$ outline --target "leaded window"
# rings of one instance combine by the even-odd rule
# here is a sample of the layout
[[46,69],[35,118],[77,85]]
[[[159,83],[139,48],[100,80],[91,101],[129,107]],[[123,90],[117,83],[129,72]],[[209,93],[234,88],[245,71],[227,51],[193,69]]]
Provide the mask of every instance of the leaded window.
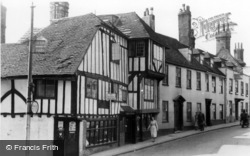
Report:
[[169,106],[168,101],[162,101],[162,122],[169,122]]
[[56,91],[56,85],[55,80],[36,80],[36,85],[35,98],[55,98],[56,94],[55,95]]
[[192,79],[191,70],[187,70],[187,89],[191,89],[191,85]]
[[197,72],[197,90],[201,90],[201,73],[199,72]]
[[86,97],[88,98],[92,98],[96,99],[97,97],[97,89],[98,83],[97,85],[97,80],[92,78],[86,78]]
[[180,67],[176,67],[176,87],[181,87],[181,68]]

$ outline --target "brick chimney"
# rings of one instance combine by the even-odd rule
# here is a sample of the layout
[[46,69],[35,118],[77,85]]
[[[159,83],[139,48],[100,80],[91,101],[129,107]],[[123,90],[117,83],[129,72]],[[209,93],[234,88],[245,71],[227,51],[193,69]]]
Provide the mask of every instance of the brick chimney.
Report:
[[238,47],[236,43],[235,42],[234,56],[235,58],[244,62],[244,53],[243,44],[241,43],[242,44],[238,43]]
[[181,43],[191,47],[191,48],[195,48],[195,41],[194,32],[192,28],[191,30],[191,15],[190,8],[189,6],[185,6],[185,4],[183,4],[183,9],[180,9],[180,11],[178,15],[178,19],[179,35],[179,40]]
[[50,22],[52,22],[54,20],[62,18],[68,17],[69,2],[68,4],[68,2],[51,2],[50,5]]
[[225,49],[229,50],[230,53],[230,46],[231,32],[229,28],[229,24],[227,23],[228,24],[223,23],[222,26],[222,31],[219,29],[221,29],[221,25],[219,24],[218,24],[216,39],[216,55],[221,49]]
[[144,15],[142,19],[143,19],[145,23],[147,23],[155,32],[155,16],[153,14],[153,9],[151,6],[150,11],[151,9],[151,13],[149,13],[149,9],[147,7],[145,11],[144,10]]
[[6,32],[6,11],[7,11],[6,7],[1,4],[1,43],[5,43],[6,37],[5,38]]

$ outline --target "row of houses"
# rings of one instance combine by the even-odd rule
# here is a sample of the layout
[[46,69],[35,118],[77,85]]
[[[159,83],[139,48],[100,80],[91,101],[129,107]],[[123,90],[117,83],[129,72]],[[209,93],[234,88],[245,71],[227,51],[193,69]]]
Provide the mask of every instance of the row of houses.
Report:
[[26,140],[26,119],[27,115],[31,117],[31,140],[63,140],[64,155],[80,155],[87,152],[92,153],[109,148],[145,140],[150,136],[147,130],[151,116],[156,117],[159,125],[160,133],[166,134],[181,130],[193,128],[195,112],[201,111],[205,114],[207,126],[211,126],[239,120],[239,115],[242,109],[249,111],[249,76],[243,73],[245,65],[243,58],[243,45],[237,45],[233,57],[230,51],[230,43],[231,33],[226,24],[219,28],[216,36],[217,50],[215,55],[200,49],[195,48],[195,40],[191,26],[191,14],[189,6],[183,8],[178,16],[179,22],[179,40],[155,32],[155,18],[152,12],[146,9],[141,19],[135,12],[111,15],[102,15],[98,16],[91,13],[86,15],[74,17],[67,17],[69,5],[67,2],[51,2],[51,24],[45,28],[37,31],[34,37],[33,66],[33,77],[34,87],[31,98],[38,104],[37,111],[31,114],[26,113],[26,105],[29,41],[25,36],[18,44],[1,44],[1,140]]

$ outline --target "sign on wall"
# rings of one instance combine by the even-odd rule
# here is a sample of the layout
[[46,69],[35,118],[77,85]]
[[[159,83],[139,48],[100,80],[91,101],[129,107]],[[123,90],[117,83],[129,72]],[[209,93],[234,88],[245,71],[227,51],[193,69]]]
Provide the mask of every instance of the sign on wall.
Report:
[[192,21],[192,27],[194,30],[194,35],[196,39],[202,38],[204,37],[206,41],[215,39],[216,33],[217,31],[218,33],[218,23],[220,26],[220,33],[223,29],[223,25],[224,23],[227,30],[228,25],[231,32],[234,31],[234,26],[238,25],[230,20],[229,15],[230,17],[231,13],[224,13],[219,15],[211,17],[212,18],[204,19],[203,17],[193,18]]

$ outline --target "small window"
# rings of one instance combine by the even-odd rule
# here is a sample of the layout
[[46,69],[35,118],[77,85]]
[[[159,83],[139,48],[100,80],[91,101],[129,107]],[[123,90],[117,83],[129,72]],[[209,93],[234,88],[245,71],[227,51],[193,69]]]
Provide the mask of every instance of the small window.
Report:
[[201,90],[201,73],[199,72],[197,72],[197,90]]
[[241,95],[244,95],[244,82],[241,82]]
[[206,80],[206,91],[209,91],[209,75],[207,73],[205,78]]
[[235,80],[235,94],[238,95],[239,90],[238,89],[239,87],[238,80]]
[[181,68],[180,67],[176,67],[176,87],[180,88],[181,86]]
[[229,79],[229,93],[232,94],[233,90],[233,79]]
[[192,79],[191,70],[187,70],[187,89],[191,89],[192,88],[191,85]]
[[215,120],[216,120],[216,104],[212,104],[212,119]]
[[249,107],[248,109],[248,103],[246,101],[245,106],[246,113],[250,114],[248,112]]
[[169,122],[169,106],[168,101],[162,101],[162,122]]
[[212,90],[215,94],[216,90],[216,79],[213,75],[212,80],[212,86],[213,90]]
[[125,102],[127,101],[127,90],[122,90],[122,101]]
[[168,85],[168,81],[169,73],[168,75],[169,71],[169,67],[166,63],[165,66],[165,76],[163,80],[163,85]]
[[223,94],[223,79],[222,78],[218,79],[220,80],[220,93]]
[[35,98],[55,98],[55,93],[56,89],[55,84],[55,80],[37,80],[36,83],[36,85]]
[[202,103],[197,103],[197,111],[202,111],[201,104]]
[[220,119],[223,120],[223,104],[220,104]]
[[138,41],[136,44],[136,56],[140,57],[145,55],[145,45],[144,41]]
[[86,96],[87,98],[91,98],[96,99],[97,97],[97,85],[98,87],[97,83],[97,80],[95,79],[90,78],[86,78]]
[[111,61],[115,63],[119,64],[119,63],[121,56],[120,46],[119,43],[112,43],[111,57]]
[[246,83],[246,96],[247,98],[249,93],[248,90],[248,83]]
[[144,99],[149,101],[153,101],[154,99],[154,80],[149,79],[145,79],[144,84],[145,82],[144,91],[144,96],[145,98]]
[[129,44],[129,50],[128,48],[129,52],[128,50],[129,54],[129,57],[141,57],[145,56],[145,50],[146,52],[145,45],[146,47],[145,42],[146,41],[130,41]]
[[191,122],[192,120],[192,103],[191,102],[187,102],[187,122]]
[[229,111],[231,116],[233,112],[232,109],[233,111],[232,105],[232,101],[230,99],[229,104]]

